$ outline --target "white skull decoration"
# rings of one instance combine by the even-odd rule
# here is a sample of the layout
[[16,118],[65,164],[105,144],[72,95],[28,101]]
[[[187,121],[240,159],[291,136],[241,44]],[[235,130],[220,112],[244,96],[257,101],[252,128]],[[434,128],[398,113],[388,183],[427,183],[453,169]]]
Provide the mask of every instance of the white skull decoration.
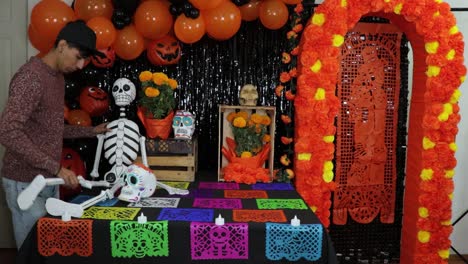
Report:
[[118,197],[119,200],[130,202],[138,202],[142,198],[146,198],[151,196],[154,192],[156,188],[156,178],[151,170],[143,165],[139,164],[133,164],[128,167],[124,176],[125,185],[126,186],[122,187],[120,195]]
[[112,90],[112,94],[114,98],[115,102],[116,105],[121,106],[125,106],[130,105],[131,102],[135,99],[136,95],[136,89],[134,84],[129,79],[125,78],[119,78],[114,82]]
[[256,106],[257,104],[258,97],[258,93],[256,88],[257,87],[251,84],[247,84],[243,86],[240,91],[239,101],[240,105],[245,106]]
[[173,123],[172,125],[174,133],[174,138],[179,139],[191,139],[193,134],[195,130],[195,121],[194,117],[190,112],[181,110],[177,110],[175,115],[173,119]]

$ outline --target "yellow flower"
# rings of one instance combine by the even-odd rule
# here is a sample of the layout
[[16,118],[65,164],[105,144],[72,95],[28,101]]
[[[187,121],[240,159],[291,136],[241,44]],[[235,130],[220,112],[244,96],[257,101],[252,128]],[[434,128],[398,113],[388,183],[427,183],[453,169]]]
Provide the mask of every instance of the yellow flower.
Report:
[[240,117],[242,117],[246,120],[248,119],[249,115],[248,113],[244,111],[241,111],[236,114]]
[[226,118],[231,124],[236,117],[237,117],[237,113],[235,112],[231,112],[231,114],[230,112]]
[[448,259],[450,254],[450,252],[447,248],[446,250],[440,250],[438,251],[438,255],[443,259]]
[[432,179],[433,175],[433,173],[434,173],[432,169],[423,169],[421,172],[420,176],[423,181],[427,181]]
[[322,64],[320,60],[317,60],[310,68],[312,72],[316,73],[319,72],[322,66]]
[[259,124],[262,122],[262,116],[258,114],[255,113],[251,115],[251,120],[254,122],[252,123]]
[[145,95],[149,97],[156,97],[160,95],[160,91],[156,88],[152,87],[147,87],[145,90]]
[[159,72],[155,72],[157,73],[153,73],[152,79],[153,77],[153,82],[157,85],[161,85],[168,82],[168,77],[165,73]]
[[252,153],[253,152],[245,151],[241,153],[241,158],[249,158],[253,156]]
[[241,116],[236,117],[233,121],[233,126],[235,127],[242,128],[246,126],[247,125],[247,121]]
[[324,100],[325,98],[325,90],[322,88],[318,88],[315,94],[314,99],[318,101],[320,100]]
[[177,88],[178,84],[178,83],[176,80],[172,79],[168,79],[168,84],[173,90]]
[[428,209],[425,207],[419,207],[418,212],[419,216],[423,218],[427,218],[429,214]]
[[315,13],[312,18],[312,23],[315,25],[322,26],[324,24],[325,20],[325,15],[320,13]]
[[438,48],[439,46],[439,42],[435,41],[433,42],[431,42],[425,43],[425,48],[426,52],[430,54],[434,54],[437,53]]
[[426,231],[419,231],[417,235],[418,237],[418,239],[421,243],[425,243],[429,242],[431,234],[430,232]]
[[261,124],[264,125],[269,126],[271,124],[271,120],[270,117],[265,115],[265,117],[264,115],[261,121]]
[[333,46],[336,47],[340,47],[344,42],[344,37],[340,35],[333,35]]
[[144,82],[148,81],[152,79],[152,73],[149,71],[145,71],[141,72],[139,76],[139,80],[142,82]]

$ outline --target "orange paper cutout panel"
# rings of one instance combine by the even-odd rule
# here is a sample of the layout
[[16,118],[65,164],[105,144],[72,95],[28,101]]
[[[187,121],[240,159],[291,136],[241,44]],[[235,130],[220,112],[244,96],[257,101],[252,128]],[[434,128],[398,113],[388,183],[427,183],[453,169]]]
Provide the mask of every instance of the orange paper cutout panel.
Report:
[[224,193],[224,197],[227,198],[238,198],[243,199],[262,198],[268,198],[266,191],[260,190],[225,190]]
[[392,25],[373,25],[360,23],[353,31],[348,33],[346,42],[342,49],[341,81],[339,84],[338,95],[342,103],[341,113],[338,118],[336,156],[336,172],[335,180],[337,187],[334,198],[333,219],[334,224],[346,224],[348,214],[358,223],[371,223],[380,212],[380,222],[385,223],[392,223],[394,218],[396,170],[395,165],[396,159],[395,155],[398,115],[398,107],[400,79],[400,47],[401,35]]
[[233,220],[237,222],[286,222],[287,220],[283,210],[233,210]]
[[92,220],[74,220],[65,222],[60,219],[48,218],[40,218],[37,224],[38,250],[42,256],[51,256],[57,253],[58,254],[64,256],[69,256],[73,254],[76,254],[80,256],[89,256],[93,253],[92,238]]

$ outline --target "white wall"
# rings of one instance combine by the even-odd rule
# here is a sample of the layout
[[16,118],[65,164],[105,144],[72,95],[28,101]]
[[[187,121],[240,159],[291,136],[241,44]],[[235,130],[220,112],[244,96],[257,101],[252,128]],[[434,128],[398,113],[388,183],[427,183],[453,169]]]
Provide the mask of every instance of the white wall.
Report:
[[[453,204],[453,222],[464,213],[468,208],[468,196],[468,192],[464,190],[468,183],[468,79],[460,88],[463,94],[459,103],[460,107],[460,111],[462,118],[459,124],[459,133],[456,141],[458,148],[456,155],[458,162],[454,179],[455,185]],[[462,254],[468,254],[468,215],[457,223],[454,228],[454,232],[451,237],[453,246]],[[467,65],[468,57],[468,11],[462,12],[456,11],[454,13],[457,18],[457,24],[460,30],[465,35],[465,65]],[[450,4],[452,8],[468,8],[468,0],[449,0],[445,2]],[[39,0],[28,0],[28,8],[30,13],[32,8]],[[28,47],[28,56],[36,55],[37,51],[31,46]],[[64,0],[66,3],[70,4],[73,0]],[[319,0],[315,3],[320,3],[324,1]]]

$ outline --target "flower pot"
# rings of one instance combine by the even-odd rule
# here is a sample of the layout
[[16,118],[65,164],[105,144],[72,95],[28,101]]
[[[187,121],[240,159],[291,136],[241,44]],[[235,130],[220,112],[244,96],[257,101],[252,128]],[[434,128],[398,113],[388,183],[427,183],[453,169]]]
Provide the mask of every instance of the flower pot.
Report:
[[164,139],[164,140],[168,138],[171,132],[172,128],[172,120],[175,112],[171,111],[164,119],[155,119],[147,116],[142,108],[139,107],[137,113],[140,120],[143,124],[145,128],[147,137],[155,139],[156,138]]

